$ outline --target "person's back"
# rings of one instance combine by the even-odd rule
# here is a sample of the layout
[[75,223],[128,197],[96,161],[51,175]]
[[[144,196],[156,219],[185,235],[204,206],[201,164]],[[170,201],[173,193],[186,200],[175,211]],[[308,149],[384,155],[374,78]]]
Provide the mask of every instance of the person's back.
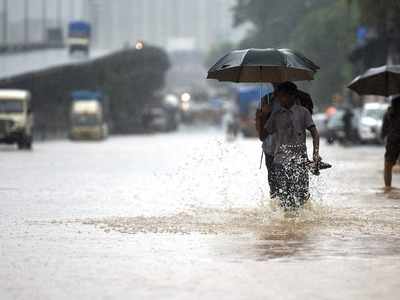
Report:
[[386,138],[386,142],[385,163],[384,172],[385,190],[390,192],[392,181],[392,171],[393,167],[399,159],[400,155],[400,96],[392,100],[392,105],[385,114],[382,129],[382,138]]
[[257,110],[256,119],[256,126],[259,136],[259,137],[262,142],[262,149],[265,156],[265,162],[268,172],[268,182],[270,189],[270,194],[271,198],[274,198],[276,194],[276,183],[272,173],[272,164],[274,160],[274,156],[275,146],[273,134],[266,137],[261,137],[261,132],[265,125],[271,114],[278,110],[280,107],[279,103],[274,98],[273,94],[267,94],[262,98],[261,109]]
[[387,137],[388,142],[396,142],[396,141],[400,142],[400,109],[396,110],[394,106],[391,106],[385,114],[382,129],[382,136],[383,138]]
[[353,119],[354,115],[351,109],[350,108],[346,108],[342,119],[345,135],[347,142],[351,142],[352,138],[351,136],[353,128]]
[[313,101],[310,95],[310,94],[300,90],[297,91],[297,97],[298,101],[297,105],[298,104],[304,107],[313,115],[314,106]]

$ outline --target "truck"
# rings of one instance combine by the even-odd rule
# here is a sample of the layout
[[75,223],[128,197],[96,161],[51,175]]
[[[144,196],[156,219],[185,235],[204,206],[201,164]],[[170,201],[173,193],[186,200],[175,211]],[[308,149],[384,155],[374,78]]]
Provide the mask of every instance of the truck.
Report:
[[238,90],[237,97],[237,104],[239,109],[240,125],[240,130],[244,137],[257,137],[257,132],[255,126],[255,116],[257,108],[260,106],[260,101],[261,96],[272,93],[272,86],[267,85],[257,86],[245,85],[247,86],[240,86]]
[[72,140],[82,140],[86,139],[93,140],[102,140],[107,138],[109,133],[108,110],[108,98],[100,92],[92,91],[75,91],[71,93],[70,125],[69,134],[69,138]]
[[74,21],[69,23],[68,30],[68,39],[69,53],[72,54],[76,52],[82,52],[89,56],[90,51],[91,37],[91,27],[90,23],[82,21]]
[[31,149],[33,141],[33,115],[31,105],[31,95],[29,91],[23,90],[4,90],[3,88],[0,92],[0,143],[9,144],[17,144],[18,149]]

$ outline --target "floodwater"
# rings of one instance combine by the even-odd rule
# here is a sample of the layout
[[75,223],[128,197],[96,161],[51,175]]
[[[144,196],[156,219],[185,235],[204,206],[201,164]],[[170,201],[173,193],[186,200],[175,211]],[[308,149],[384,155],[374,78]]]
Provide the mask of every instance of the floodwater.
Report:
[[[384,195],[382,187],[382,160],[384,148],[371,146],[348,148],[323,145],[321,155],[335,168],[322,171],[322,175],[311,179],[312,200],[306,208],[296,213],[284,213],[268,197],[265,168],[259,171],[260,145],[256,140],[241,139],[232,143],[226,142],[222,133],[214,130],[186,131],[172,134],[148,136],[115,137],[101,143],[76,143],[61,141],[36,144],[33,152],[19,152],[12,147],[0,147],[0,242],[0,299],[387,299],[397,299],[400,292],[400,189]],[[400,175],[394,175],[394,184],[400,187]]]

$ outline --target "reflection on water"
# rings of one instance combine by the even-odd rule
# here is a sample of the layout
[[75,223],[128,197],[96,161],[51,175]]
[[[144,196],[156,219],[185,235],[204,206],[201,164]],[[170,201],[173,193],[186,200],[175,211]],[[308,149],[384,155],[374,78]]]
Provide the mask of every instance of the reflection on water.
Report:
[[[376,255],[398,255],[400,251],[400,205],[386,205],[378,208],[374,207],[348,207],[336,208],[313,203],[304,209],[289,213],[281,211],[276,204],[272,204],[262,205],[255,209],[244,209],[240,208],[222,209],[194,208],[174,215],[147,217],[143,216],[131,217],[121,217],[93,218],[81,220],[73,220],[67,222],[78,222],[88,225],[93,225],[107,232],[113,231],[126,234],[189,234],[193,233],[208,234],[220,234],[245,237],[249,246],[245,248],[243,255],[251,256],[255,253],[256,259],[285,258],[316,258],[324,256],[354,256],[358,257]],[[381,196],[387,198],[398,197],[397,193],[381,194]]]
[[395,200],[400,200],[400,189],[395,187],[394,187],[389,191],[385,191],[385,189],[383,188],[379,190],[380,191],[375,194],[380,198],[385,198]]
[[[262,196],[265,183],[263,175],[256,177],[250,169],[251,162],[246,161],[238,165],[237,160],[240,148],[234,149],[219,145],[207,144],[207,154],[202,146],[195,160],[171,175],[162,178],[161,185],[180,188],[170,190],[161,197],[168,204],[168,195],[175,200],[177,194],[182,195],[184,205],[177,207],[170,213],[155,213],[148,216],[90,218],[67,221],[80,223],[97,228],[106,232],[136,235],[184,235],[188,234],[221,235],[224,245],[211,244],[214,248],[226,253],[257,260],[274,259],[302,260],[307,259],[318,259],[329,257],[358,257],[395,256],[400,254],[400,191],[395,189],[388,193],[384,193],[383,189],[374,189],[374,185],[381,179],[376,165],[376,153],[363,153],[364,161],[356,161],[359,153],[351,154],[338,150],[336,155],[343,155],[329,161],[336,161],[334,171],[328,171],[319,177],[311,177],[312,200],[306,208],[294,213],[286,213],[280,210],[279,205],[268,200],[255,205]],[[151,198],[143,196],[143,203],[152,203]],[[255,189],[260,186],[261,192]]]

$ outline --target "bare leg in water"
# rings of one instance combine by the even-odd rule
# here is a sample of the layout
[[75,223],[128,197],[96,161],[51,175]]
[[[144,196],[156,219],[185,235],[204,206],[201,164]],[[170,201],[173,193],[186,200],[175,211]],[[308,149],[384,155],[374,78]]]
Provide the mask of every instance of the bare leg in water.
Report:
[[385,188],[385,192],[390,192],[392,188],[392,170],[394,166],[395,165],[391,162],[389,162],[385,161],[384,170],[384,176]]

